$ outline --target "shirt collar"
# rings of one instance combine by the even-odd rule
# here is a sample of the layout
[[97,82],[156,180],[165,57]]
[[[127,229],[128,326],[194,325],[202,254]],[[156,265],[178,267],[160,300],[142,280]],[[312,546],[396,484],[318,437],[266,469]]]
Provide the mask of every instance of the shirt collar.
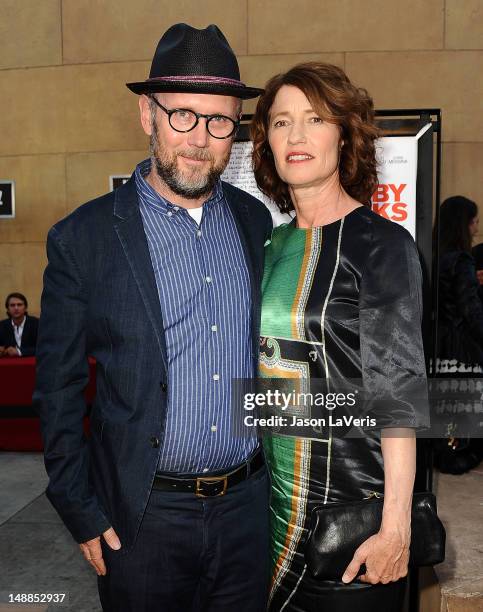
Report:
[[[139,163],[135,170],[135,179],[138,196],[150,207],[158,211],[166,214],[176,206],[168,200],[160,195],[145,179],[151,170],[151,159],[149,158]],[[203,207],[208,211],[217,203],[223,201],[224,196],[220,178],[215,184],[212,195],[203,203]]]
[[16,324],[15,324],[13,319],[11,319],[11,323],[13,327],[19,329],[23,329],[26,319],[26,315],[24,315],[24,317],[22,321],[18,327]]

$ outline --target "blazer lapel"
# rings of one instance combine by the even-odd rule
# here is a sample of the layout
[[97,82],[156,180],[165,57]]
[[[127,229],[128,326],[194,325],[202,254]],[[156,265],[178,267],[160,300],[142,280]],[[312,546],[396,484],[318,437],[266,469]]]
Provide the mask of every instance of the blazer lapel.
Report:
[[223,182],[223,187],[226,200],[233,215],[241,241],[249,273],[251,288],[252,312],[252,328],[254,355],[257,359],[259,339],[259,325],[261,302],[260,294],[261,272],[259,263],[256,259],[253,249],[252,241],[250,235],[250,219],[247,204],[239,198],[236,192],[231,190],[229,185]]
[[158,293],[148,246],[140,213],[134,176],[133,174],[128,182],[117,189],[115,193],[114,213],[115,219],[114,227],[117,234],[138,287],[157,340],[165,367],[167,372],[167,355],[164,328]]

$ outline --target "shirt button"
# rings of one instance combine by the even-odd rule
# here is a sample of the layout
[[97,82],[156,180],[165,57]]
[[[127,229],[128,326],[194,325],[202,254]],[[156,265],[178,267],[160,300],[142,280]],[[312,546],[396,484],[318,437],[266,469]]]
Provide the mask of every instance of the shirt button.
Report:
[[211,283],[212,281],[212,280],[210,276],[207,276],[205,279],[205,280],[207,283]]
[[218,431],[217,430],[217,426],[216,425],[212,425],[211,427],[211,431],[214,432]]
[[218,381],[220,377],[219,374],[213,374],[213,380]]
[[167,385],[166,383],[162,383],[161,382],[160,387],[163,392],[166,392],[167,390]]
[[170,217],[171,217],[173,213],[170,211],[168,211],[167,216]]
[[159,446],[159,440],[157,437],[153,436],[150,439],[150,443],[153,448],[158,448]]
[[204,468],[203,471],[205,473],[209,471],[208,468]]
[[174,211],[178,211],[179,209],[179,207],[178,206],[174,206],[173,210],[174,208]]
[[202,235],[202,231],[201,230],[197,230],[196,235],[197,233],[198,238],[199,237]]
[[215,324],[211,326],[211,331],[216,332],[218,331],[217,325]]

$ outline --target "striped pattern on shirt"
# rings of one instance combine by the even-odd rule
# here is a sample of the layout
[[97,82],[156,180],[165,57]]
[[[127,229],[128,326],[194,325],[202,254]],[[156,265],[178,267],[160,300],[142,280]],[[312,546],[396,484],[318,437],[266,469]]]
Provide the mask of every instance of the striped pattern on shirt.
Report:
[[168,404],[164,440],[161,448],[158,468],[161,472],[198,474],[239,465],[252,453],[257,444],[256,432],[243,426],[241,415],[232,413],[240,408],[232,408],[231,381],[235,378],[252,378],[254,374],[251,350],[251,311],[250,280],[243,250],[234,220],[219,182],[210,198],[204,203],[201,222],[199,226],[184,208],[173,205],[157,193],[144,179],[152,167],[149,159],[136,166],[135,176],[141,215],[150,253],[159,296],[166,340],[168,363]]

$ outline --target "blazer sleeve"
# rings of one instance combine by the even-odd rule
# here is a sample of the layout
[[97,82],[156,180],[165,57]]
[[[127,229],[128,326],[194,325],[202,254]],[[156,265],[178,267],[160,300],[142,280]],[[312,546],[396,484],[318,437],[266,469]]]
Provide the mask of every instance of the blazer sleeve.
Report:
[[47,243],[48,266],[45,270],[37,351],[36,389],[34,395],[34,402],[39,412],[44,446],[44,458],[49,480],[47,496],[78,543],[97,537],[111,525],[101,508],[89,479],[89,454],[83,427],[83,418],[86,412],[86,408],[83,392],[88,382],[89,371],[86,349],[86,323],[87,291],[72,252],[54,226],[49,233]]
[[375,225],[372,244],[362,277],[359,300],[360,316],[360,339],[363,386],[371,415],[376,417],[377,428],[392,427],[429,427],[429,410],[425,363],[421,330],[422,310],[422,276],[418,253],[414,241],[407,231],[393,223],[382,220]]
[[11,329],[11,325],[10,318],[6,320],[0,321],[0,346],[8,347],[12,345],[9,333],[9,325]]

